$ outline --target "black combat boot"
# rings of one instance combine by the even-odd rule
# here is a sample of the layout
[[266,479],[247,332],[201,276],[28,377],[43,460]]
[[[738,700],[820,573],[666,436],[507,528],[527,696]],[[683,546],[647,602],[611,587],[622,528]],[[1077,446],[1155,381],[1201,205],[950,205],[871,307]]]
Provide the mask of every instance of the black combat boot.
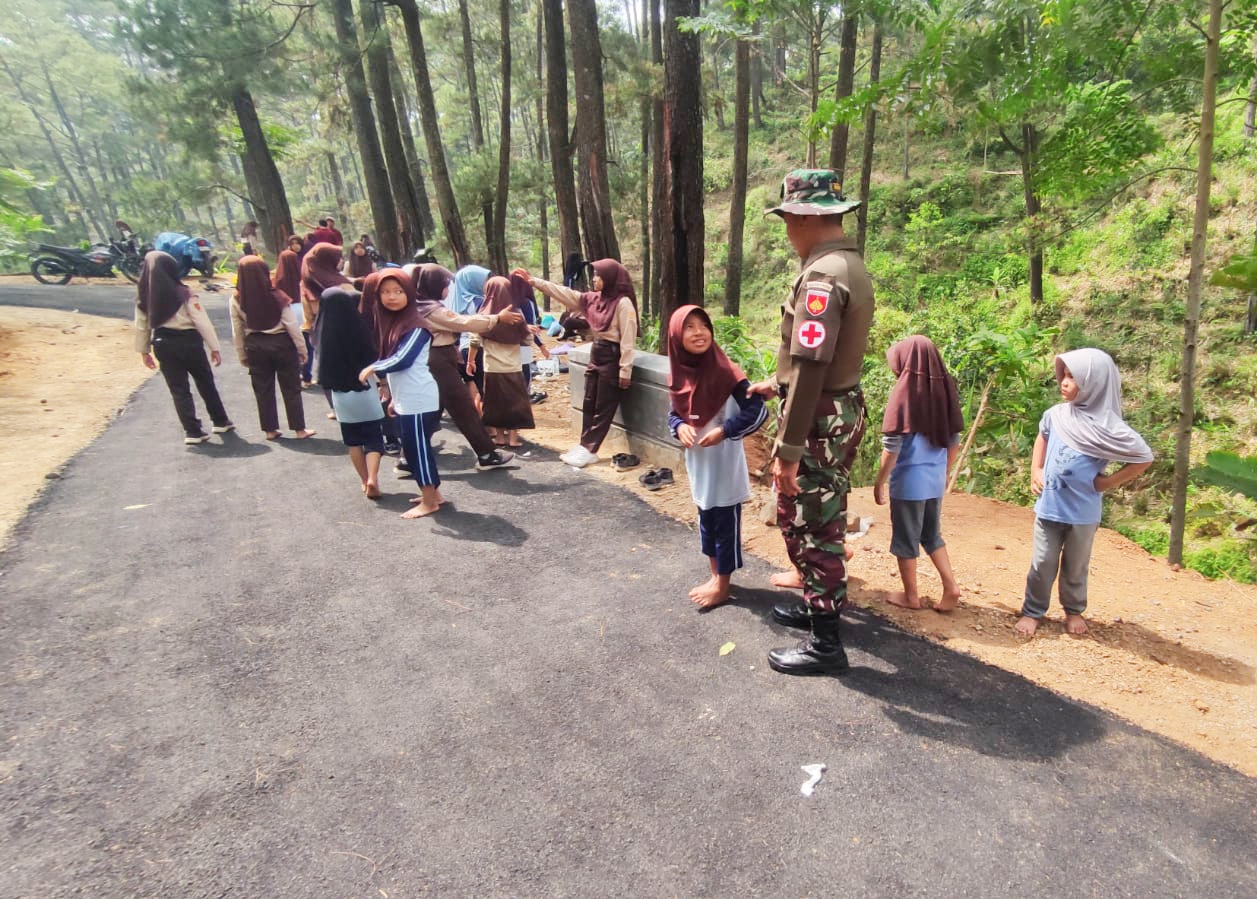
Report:
[[768,655],[769,664],[774,670],[793,675],[838,674],[849,669],[849,663],[840,639],[840,616],[836,614],[825,615],[813,612],[811,619],[811,634],[795,647],[771,650]]
[[810,628],[811,621],[807,604],[800,600],[778,604],[774,606],[771,613],[774,620],[784,626],[806,630]]

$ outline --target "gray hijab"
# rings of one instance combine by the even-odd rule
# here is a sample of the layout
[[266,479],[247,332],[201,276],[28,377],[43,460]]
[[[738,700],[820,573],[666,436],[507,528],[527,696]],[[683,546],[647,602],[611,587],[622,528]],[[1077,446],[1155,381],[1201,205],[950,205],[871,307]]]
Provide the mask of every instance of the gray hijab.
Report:
[[1095,348],[1085,348],[1064,353],[1055,357],[1056,376],[1059,383],[1067,368],[1078,386],[1079,392],[1073,401],[1056,405],[1049,410],[1052,428],[1068,446],[1079,452],[1097,459],[1131,463],[1148,462],[1153,459],[1152,451],[1144,439],[1124,422],[1121,412],[1121,376],[1113,360],[1107,353]]

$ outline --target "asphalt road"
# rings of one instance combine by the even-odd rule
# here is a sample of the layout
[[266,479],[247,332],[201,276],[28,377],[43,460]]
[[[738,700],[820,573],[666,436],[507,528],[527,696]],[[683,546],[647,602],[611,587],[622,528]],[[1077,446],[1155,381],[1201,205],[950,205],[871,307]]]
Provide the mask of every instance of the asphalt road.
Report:
[[[303,897],[1158,896],[1257,896],[1257,782],[1105,714],[856,613],[848,629],[853,670],[843,678],[795,679],[772,673],[764,653],[793,638],[767,619],[773,591],[741,588],[736,604],[699,616],[684,595],[706,572],[694,532],[540,450],[515,472],[475,473],[462,438],[441,432],[443,491],[454,504],[426,521],[400,521],[408,493],[389,474],[382,503],[364,501],[317,392],[305,396],[319,439],[273,444],[262,441],[245,376],[229,355],[217,378],[240,433],[186,449],[163,383],[152,378],[105,434],[70,463],[23,522],[0,562],[0,822],[0,897]],[[829,766],[811,798],[799,793],[809,763]],[[751,559],[739,583],[766,584],[766,565]]]

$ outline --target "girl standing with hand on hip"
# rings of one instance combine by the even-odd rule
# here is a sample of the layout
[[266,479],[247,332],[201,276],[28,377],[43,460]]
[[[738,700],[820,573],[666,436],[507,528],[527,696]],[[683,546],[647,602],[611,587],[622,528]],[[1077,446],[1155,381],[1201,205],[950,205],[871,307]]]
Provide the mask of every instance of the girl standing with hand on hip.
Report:
[[[213,325],[200,301],[179,278],[179,264],[170,254],[154,250],[147,254],[140,272],[135,317],[136,347],[148,368],[156,369],[159,363],[185,434],[184,444],[192,445],[207,442],[209,438],[196,414],[195,404],[188,383],[189,375],[196,385],[212,421],[214,433],[226,433],[234,429],[218,393],[210,364],[221,365],[221,351]],[[206,347],[211,355],[207,361]]]
[[[1138,476],[1149,467],[1154,456],[1145,440],[1124,421],[1121,414],[1121,376],[1112,358],[1100,349],[1085,348],[1058,355],[1054,361],[1062,402],[1049,408],[1041,418],[1032,457],[1031,488],[1036,495],[1032,564],[1028,574],[1022,613],[1014,628],[1018,633],[1032,637],[1048,609],[1052,587],[1059,574],[1059,599],[1066,612],[1065,631],[1076,636],[1086,633],[1087,577],[1094,537],[1101,520],[1102,494]],[[1104,473],[1111,461],[1126,463],[1111,474]]]

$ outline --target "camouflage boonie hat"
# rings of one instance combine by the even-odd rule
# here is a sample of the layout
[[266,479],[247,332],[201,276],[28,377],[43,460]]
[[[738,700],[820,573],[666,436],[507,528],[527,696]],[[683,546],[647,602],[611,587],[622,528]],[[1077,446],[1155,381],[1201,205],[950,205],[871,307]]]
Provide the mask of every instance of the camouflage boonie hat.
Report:
[[838,174],[832,170],[820,169],[796,169],[785,175],[781,190],[781,201],[779,205],[766,211],[766,215],[788,213],[800,215],[817,215],[842,214],[852,211],[861,205],[861,201],[845,199]]

